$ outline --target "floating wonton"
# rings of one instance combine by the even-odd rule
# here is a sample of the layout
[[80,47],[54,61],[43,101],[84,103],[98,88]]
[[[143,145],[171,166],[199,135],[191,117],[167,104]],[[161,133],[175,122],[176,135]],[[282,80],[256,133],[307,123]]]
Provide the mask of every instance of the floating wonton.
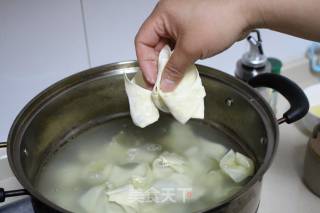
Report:
[[97,186],[90,189],[80,198],[79,203],[82,208],[83,209],[87,212],[101,213],[114,212],[121,213],[125,213],[125,212],[121,206],[114,202],[109,202],[109,199],[106,193],[106,186],[104,185],[99,185],[101,186]]
[[180,156],[174,153],[164,152],[164,153],[160,155],[157,159],[155,159],[152,166],[153,166],[153,172],[155,176],[155,177],[159,178],[161,177],[165,177],[175,172],[182,173],[184,173],[186,170],[185,160]]
[[158,153],[156,152],[149,151],[143,148],[143,147],[139,147],[137,148],[133,148],[129,149],[127,153],[128,155],[128,162],[143,163],[150,163],[156,158]]
[[219,163],[222,157],[226,154],[227,150],[223,145],[216,143],[214,143],[206,139],[199,137],[198,138],[198,144],[197,146],[193,146],[186,150],[184,153],[188,160],[190,165],[190,168],[193,173],[192,175],[197,175],[207,173],[212,170],[220,169]]
[[196,178],[196,177],[200,175],[205,174],[214,169],[219,168],[219,162],[218,162],[214,159],[211,158],[207,156],[202,153],[200,147],[196,146],[194,146],[185,151],[184,155],[185,155],[188,161],[188,164],[189,168],[187,172],[192,176]]
[[224,157],[227,152],[228,151],[225,146],[222,145],[218,143],[214,143],[204,138],[199,137],[198,140],[198,141],[201,145],[201,152],[208,157],[216,160],[219,161]]
[[129,213],[132,212],[138,212],[139,208],[139,199],[141,199],[142,198],[137,195],[141,195],[144,196],[143,191],[135,189],[132,185],[129,184],[111,191],[107,191],[106,194],[109,198],[109,201],[112,202],[116,203],[122,206],[125,210],[125,212]]
[[220,202],[228,198],[241,189],[242,187],[241,185],[236,183],[226,174],[221,170],[214,170],[212,171],[211,171],[207,174],[200,177],[199,176],[199,181],[203,181],[203,186],[201,187],[206,187],[206,195],[207,193],[211,197],[215,204],[216,203]]
[[114,187],[118,187],[126,184],[130,181],[132,177],[146,177],[147,174],[150,169],[148,165],[146,164],[141,164],[131,163],[126,165],[120,166],[113,166],[108,179],[108,182],[114,186]]
[[148,90],[146,84],[143,79],[141,71],[139,71],[133,79],[129,80],[126,74],[124,76],[126,92],[128,96],[131,116],[134,123],[136,125],[143,128],[157,121],[159,117],[158,109],[164,112],[170,113],[181,123],[185,123],[192,118],[204,119],[204,98],[206,94],[203,86],[196,66],[192,65],[187,69],[183,78],[173,92],[163,92],[160,87],[160,83],[163,71],[171,55],[170,47],[167,45],[160,51],[158,62],[158,74],[156,83],[152,91]]
[[231,150],[221,159],[220,163],[220,167],[224,172],[226,174],[233,180],[237,183],[239,183],[246,179],[248,177],[253,175],[254,173],[254,164],[252,160],[240,153],[236,153],[232,150]]
[[[176,173],[172,173],[174,174],[169,175],[158,180],[152,185],[152,189],[154,190],[154,194],[153,196],[156,203],[162,203],[160,204],[169,203],[185,203],[191,200],[191,197],[188,196],[188,193],[193,193],[192,180],[189,176],[182,174]],[[171,193],[172,197],[167,198],[166,193],[167,192]]]
[[103,152],[103,157],[102,159],[106,162],[118,164],[121,163],[125,163],[126,158],[125,160],[126,154],[125,156],[126,151],[126,147],[125,147],[118,142],[118,137],[116,136],[112,138],[111,142],[110,142],[106,145],[102,147],[101,148]]
[[83,168],[80,174],[80,178],[85,182],[91,185],[98,185],[104,183],[108,178],[111,172],[113,165],[111,164],[107,164],[103,161],[94,161],[90,163]]
[[163,137],[159,139],[160,144],[164,146],[166,149],[171,150],[175,150],[178,154],[178,151],[182,153],[191,147],[199,145],[198,138],[193,132],[192,128],[188,125],[183,125],[179,123],[175,122],[172,122],[170,126],[168,134],[167,134]]

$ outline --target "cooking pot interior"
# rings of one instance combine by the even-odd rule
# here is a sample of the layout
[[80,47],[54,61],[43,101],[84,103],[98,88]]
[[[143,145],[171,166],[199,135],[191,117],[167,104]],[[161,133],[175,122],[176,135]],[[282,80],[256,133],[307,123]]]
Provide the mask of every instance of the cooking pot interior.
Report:
[[[20,123],[12,131],[12,145],[16,148],[9,148],[12,159],[11,165],[18,178],[27,187],[33,187],[40,168],[52,153],[58,150],[65,137],[77,131],[84,124],[91,124],[100,119],[128,114],[129,110],[128,102],[124,87],[123,72],[128,72],[130,77],[138,69],[134,63],[113,67],[112,66],[95,68],[70,77],[57,83],[33,100],[20,115]],[[276,145],[277,135],[277,125],[270,109],[261,98],[251,89],[227,74],[202,66],[198,66],[207,94],[205,100],[205,122],[232,134],[237,137],[237,141],[252,153],[257,165],[257,170],[270,160]]]

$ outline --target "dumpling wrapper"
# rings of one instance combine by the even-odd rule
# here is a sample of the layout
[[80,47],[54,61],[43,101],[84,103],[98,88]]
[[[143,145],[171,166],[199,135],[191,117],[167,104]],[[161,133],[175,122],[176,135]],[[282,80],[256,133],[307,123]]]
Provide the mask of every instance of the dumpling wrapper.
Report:
[[175,150],[176,153],[182,153],[189,148],[197,145],[198,144],[198,139],[196,135],[194,133],[192,129],[189,125],[183,125],[177,122],[173,122],[170,124],[169,133],[159,139],[159,143],[163,145],[167,150]]
[[90,185],[98,185],[104,183],[108,178],[111,172],[113,166],[112,164],[108,164],[106,165],[104,161],[94,161],[84,166],[81,171],[80,176],[81,180]]
[[160,86],[161,77],[165,67],[172,53],[169,46],[167,45],[160,51],[158,62],[158,74],[156,83],[152,91],[148,90],[143,78],[141,71],[138,72],[132,80],[129,80],[126,74],[124,74],[125,86],[126,92],[128,96],[130,108],[130,113],[134,124],[142,128],[143,128],[155,122],[159,119],[159,109],[164,112],[170,113],[181,123],[186,123],[190,118],[204,119],[204,98],[206,94],[203,86],[196,66],[192,65],[187,69],[183,78],[175,90],[168,93],[161,91]]
[[178,173],[184,173],[186,170],[187,169],[185,163],[186,163],[184,159],[180,156],[174,153],[164,152],[156,159],[154,161],[152,165],[153,173],[156,178],[160,178],[165,177],[172,174],[173,173],[177,172]]
[[226,174],[221,170],[213,170],[208,173],[201,176],[199,176],[198,181],[200,181],[204,184],[200,187],[204,187],[206,195],[206,196],[210,196],[212,198],[212,202],[213,204],[218,203],[225,200],[237,192],[242,188],[241,184],[236,183]]
[[140,147],[136,148],[133,148],[129,149],[127,153],[128,153],[128,162],[143,163],[152,163],[152,162],[155,158],[156,160],[157,154],[156,152],[151,152],[147,150]]
[[219,170],[219,162],[214,159],[209,157],[202,152],[200,148],[195,146],[188,149],[184,154],[188,160],[188,164],[189,168],[187,172],[191,176],[195,178],[196,178],[200,175],[206,174],[210,171],[218,168]]
[[219,161],[223,158],[228,151],[226,147],[221,144],[217,143],[215,143],[204,138],[199,137],[198,139],[198,143],[199,141],[201,147],[201,151],[204,155],[208,157],[216,160]]
[[[161,178],[154,182],[153,186],[151,188],[156,192],[153,194],[154,200],[154,202],[158,204],[171,203],[183,203],[187,202],[191,200],[191,197],[188,197],[187,193],[189,192],[193,193],[193,191],[192,178],[186,175],[177,173],[174,173],[166,177]],[[167,198],[166,191],[170,193],[171,191],[172,195],[172,196]]]
[[221,159],[220,163],[220,167],[224,173],[228,175],[234,182],[239,183],[243,181],[250,176],[254,175],[254,165],[253,161],[249,158],[240,153],[236,153],[232,150],[231,150]]
[[94,187],[90,189],[80,198],[79,203],[83,210],[89,213],[95,212],[96,213],[106,213],[110,212],[125,213],[135,213],[139,212],[139,199],[145,199],[140,196],[135,196],[139,194],[143,196],[143,191],[135,189],[132,185],[129,184],[109,191],[105,185],[101,185]]
[[134,212],[138,212],[139,210],[139,202],[143,202],[144,198],[144,194],[143,191],[135,189],[133,185],[129,184],[116,189],[111,191],[107,191],[106,194],[109,198],[109,202],[114,202],[120,205],[124,208],[127,213]]
[[151,93],[153,92],[145,88],[146,87],[140,70],[133,79],[130,81],[126,74],[124,74],[125,88],[128,97],[130,109],[130,113],[134,124],[139,127],[143,128],[155,122],[159,119],[159,112],[151,98]]
[[134,175],[131,177],[131,181],[130,181],[132,185],[136,188],[143,189],[147,189],[152,183],[154,179],[153,174],[151,169],[148,169],[148,170],[144,176]]
[[91,212],[100,213],[115,212],[119,213],[123,213],[125,212],[123,208],[121,206],[114,202],[109,202],[108,196],[106,194],[106,187],[103,185],[99,185],[101,186],[97,186],[90,189],[80,198],[79,203],[83,210],[88,213],[93,213]]
[[191,174],[196,176],[199,175],[206,173],[212,170],[215,170],[220,169],[219,163],[222,158],[228,152],[227,148],[222,145],[221,144],[212,142],[204,138],[198,136],[197,141],[198,143],[185,151],[184,154],[187,158],[189,162]]
[[146,177],[148,174],[149,166],[146,164],[138,164],[132,163],[132,165],[129,164],[129,166],[113,166],[108,179],[108,182],[112,184],[113,186],[118,187],[126,184],[134,177]]
[[188,67],[183,78],[174,91],[166,93],[161,90],[160,85],[163,72],[166,65],[169,60],[172,52],[170,48],[167,44],[161,51],[159,55],[158,66],[158,74],[156,83],[152,93],[152,99],[157,107],[161,110],[165,112],[169,112],[181,123],[186,123],[189,119],[193,118],[204,119],[204,98],[206,94],[200,78],[199,73],[195,65]]

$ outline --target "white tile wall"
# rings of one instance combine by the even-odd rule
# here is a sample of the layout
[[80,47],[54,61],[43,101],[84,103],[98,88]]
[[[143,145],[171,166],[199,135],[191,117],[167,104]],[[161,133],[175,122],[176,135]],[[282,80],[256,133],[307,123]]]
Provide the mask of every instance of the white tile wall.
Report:
[[100,0],[83,0],[84,10],[88,36],[89,51],[91,56],[92,66],[96,66],[112,62],[115,62],[124,60],[135,59],[134,39],[135,35],[143,21],[149,14],[155,5],[157,0]]
[[[90,54],[93,66],[96,66],[112,62],[131,59],[135,59],[135,54],[133,42],[136,33],[144,19],[149,15],[157,0],[83,0],[84,4],[84,10],[86,19]],[[262,30],[262,34],[264,42],[265,51],[268,55],[280,58],[286,62],[298,58],[303,57],[306,48],[310,42],[305,40],[266,30]],[[234,73],[235,63],[248,48],[246,42],[241,41],[232,46],[230,49],[212,58],[199,62],[219,69],[230,73]]]
[[[299,59],[304,57],[306,49],[311,43],[310,41],[302,39],[276,32],[268,30],[261,30],[263,42],[264,51],[266,55],[271,57],[276,57],[280,59],[285,63],[287,63],[293,60]],[[235,44],[230,48],[224,52],[212,58],[207,59],[199,62],[219,69],[227,72],[233,74],[235,69],[235,65],[237,61],[241,56],[244,52],[248,50],[249,46],[246,41],[240,41]]]
[[71,74],[88,67],[87,53],[85,48],[83,24],[81,17],[81,9],[79,0],[57,0],[53,1],[47,0],[1,0],[0,3],[0,140],[5,140],[8,134],[9,128],[18,112],[31,98],[51,84],[60,79]]

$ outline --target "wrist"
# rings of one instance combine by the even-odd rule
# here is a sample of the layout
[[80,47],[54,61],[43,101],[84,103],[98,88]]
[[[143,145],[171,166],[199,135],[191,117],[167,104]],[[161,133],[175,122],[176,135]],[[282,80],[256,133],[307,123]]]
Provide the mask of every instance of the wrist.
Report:
[[265,2],[262,0],[238,0],[239,6],[238,6],[242,17],[244,17],[245,21],[244,32],[249,32],[257,28],[265,28],[267,27],[265,13],[266,9],[265,6]]

